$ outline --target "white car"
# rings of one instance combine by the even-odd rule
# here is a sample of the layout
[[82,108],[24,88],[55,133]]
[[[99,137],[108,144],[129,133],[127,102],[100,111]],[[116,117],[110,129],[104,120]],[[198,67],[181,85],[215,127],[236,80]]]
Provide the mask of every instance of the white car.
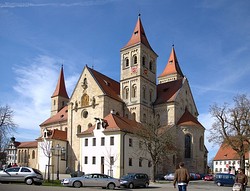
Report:
[[170,173],[164,176],[165,181],[166,180],[169,180],[170,181],[174,180],[174,173]]
[[70,186],[78,188],[83,187],[100,187],[110,189],[115,189],[116,187],[120,187],[120,180],[104,174],[94,173],[92,174],[87,174],[80,177],[66,178],[61,181],[62,185],[66,186]]
[[0,171],[0,182],[6,182],[4,183],[13,182],[24,182],[29,185],[33,184],[41,185],[43,181],[43,176],[41,172],[37,169],[32,168],[28,167],[12,167]]

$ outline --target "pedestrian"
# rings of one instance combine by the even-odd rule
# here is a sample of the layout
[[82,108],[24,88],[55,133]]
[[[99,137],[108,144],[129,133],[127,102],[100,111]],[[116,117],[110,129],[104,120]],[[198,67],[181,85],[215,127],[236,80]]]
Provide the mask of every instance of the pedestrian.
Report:
[[185,167],[184,169],[184,164],[185,163],[181,162],[179,164],[179,170],[178,168],[175,172],[173,184],[175,189],[176,187],[176,182],[178,186],[178,191],[187,191],[187,187],[190,179],[190,176],[188,171]]
[[17,167],[18,166],[15,162],[12,166],[13,167]]
[[13,166],[12,165],[10,162],[7,167],[9,168]]
[[243,191],[245,191],[247,186],[248,181],[248,177],[244,174],[242,169],[240,168],[239,167],[238,172],[235,179],[235,183],[241,183],[243,188]]

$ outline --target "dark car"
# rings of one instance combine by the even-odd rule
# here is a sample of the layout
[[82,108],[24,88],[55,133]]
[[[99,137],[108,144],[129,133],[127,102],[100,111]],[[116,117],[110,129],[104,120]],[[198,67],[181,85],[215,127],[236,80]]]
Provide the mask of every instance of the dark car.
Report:
[[0,171],[0,182],[6,182],[4,183],[11,182],[24,182],[29,185],[33,184],[33,183],[38,185],[42,184],[43,180],[43,176],[41,172],[37,169],[32,168],[28,167],[12,167]]
[[235,182],[235,175],[226,173],[217,173],[214,177],[214,183],[218,185],[219,186],[224,186],[222,185],[229,186],[233,186]]
[[149,178],[147,174],[143,173],[129,173],[125,175],[120,178],[120,185],[124,187],[132,189],[132,188],[139,187],[145,187],[145,188],[149,186]]

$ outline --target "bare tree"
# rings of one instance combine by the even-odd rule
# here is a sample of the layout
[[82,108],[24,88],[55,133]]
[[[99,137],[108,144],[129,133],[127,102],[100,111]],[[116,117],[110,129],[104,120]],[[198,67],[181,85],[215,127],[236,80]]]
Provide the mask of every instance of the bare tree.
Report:
[[153,123],[145,125],[138,127],[136,131],[135,132],[136,135],[139,139],[139,146],[140,152],[144,152],[148,153],[152,161],[152,169],[153,167],[152,174],[152,181],[155,181],[155,177],[157,172],[157,167],[160,162],[166,157],[166,153],[174,153],[176,152],[176,148],[173,144],[173,138],[169,129],[169,127],[160,127],[157,122],[153,122]]
[[230,107],[227,103],[221,106],[215,104],[210,107],[210,111],[211,115],[215,118],[215,120],[211,127],[210,132],[209,141],[212,142],[227,145],[231,147],[240,157],[240,167],[245,170],[245,154],[249,147],[250,131],[250,126],[249,128],[250,120],[250,101],[246,94],[241,94],[243,95],[238,95],[233,98],[234,105]]
[[51,141],[46,139],[45,137],[42,143],[41,141],[40,148],[42,149],[44,156],[48,158],[48,162],[45,168],[45,173],[47,168],[48,170],[48,176],[47,180],[50,181],[51,171],[50,172],[51,168],[49,167],[53,166],[49,163],[51,163],[51,156],[52,158],[51,149]]
[[113,167],[115,163],[118,159],[119,155],[117,153],[116,155],[114,151],[113,153],[111,148],[110,147],[108,151],[108,148],[106,148],[105,159],[106,164],[108,164],[109,168],[108,172],[109,171],[108,175],[113,176]]
[[1,152],[6,145],[8,141],[7,142],[8,138],[7,136],[11,133],[16,131],[17,126],[14,122],[13,119],[14,113],[12,109],[7,105],[3,107],[1,105],[0,108],[0,150]]

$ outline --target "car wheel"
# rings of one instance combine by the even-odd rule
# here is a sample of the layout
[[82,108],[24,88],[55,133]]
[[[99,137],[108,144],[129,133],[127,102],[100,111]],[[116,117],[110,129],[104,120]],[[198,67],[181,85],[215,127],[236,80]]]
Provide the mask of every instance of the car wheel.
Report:
[[33,183],[33,179],[31,178],[27,178],[25,181],[26,184],[28,185],[32,185]]
[[148,188],[149,187],[149,183],[147,181],[144,186],[146,188]]
[[217,186],[221,186],[222,184],[219,182],[217,182]]
[[133,189],[134,187],[133,183],[129,183],[128,188]]
[[73,184],[74,187],[76,188],[80,188],[82,186],[81,182],[77,181],[76,180]]
[[113,189],[111,190],[115,189],[115,184],[113,183],[109,183],[107,187],[107,189]]

